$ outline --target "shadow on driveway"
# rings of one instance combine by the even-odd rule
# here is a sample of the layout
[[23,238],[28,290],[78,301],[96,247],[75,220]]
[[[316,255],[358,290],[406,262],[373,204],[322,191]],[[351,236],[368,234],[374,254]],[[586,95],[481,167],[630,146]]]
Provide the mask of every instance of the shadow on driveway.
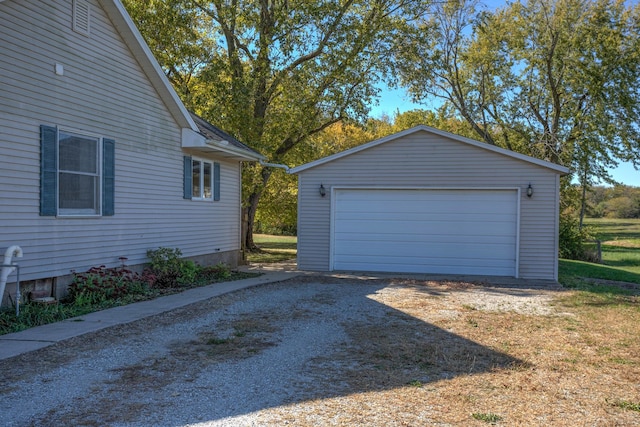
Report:
[[[391,286],[384,280],[361,280],[308,276],[241,291],[119,328],[114,328],[96,334],[93,340],[105,344],[93,350],[83,348],[72,365],[51,371],[27,385],[15,384],[14,392],[0,394],[0,404],[8,409],[19,396],[37,389],[34,399],[39,399],[39,412],[13,425],[111,425],[115,426],[148,425],[178,426],[191,425],[250,425],[249,415],[257,411],[314,400],[395,389],[410,385],[421,386],[443,380],[521,366],[524,362],[407,314],[375,300],[380,292],[393,292],[392,288],[420,290],[419,298],[442,298],[441,291],[422,286],[417,282],[398,282]],[[61,375],[71,369],[78,384],[75,389]],[[66,386],[64,404],[50,396],[60,392]],[[100,374],[81,369],[102,370]]]

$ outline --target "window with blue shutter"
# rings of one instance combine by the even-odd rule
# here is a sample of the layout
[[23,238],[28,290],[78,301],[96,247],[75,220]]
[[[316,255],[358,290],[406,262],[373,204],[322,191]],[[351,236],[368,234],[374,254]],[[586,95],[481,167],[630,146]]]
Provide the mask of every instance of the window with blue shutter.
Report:
[[103,139],[103,151],[102,202],[102,216],[113,216],[115,213],[115,141],[111,139]]
[[57,160],[58,156],[57,151],[57,128],[43,125],[40,127],[41,143],[41,166],[40,189],[40,216],[53,216],[57,215]]
[[216,200],[220,200],[220,163],[184,156],[184,199],[211,201]]
[[40,216],[113,216],[115,211],[114,201],[115,185],[115,140],[103,139],[97,136],[68,131],[54,127],[42,125],[40,129],[41,133],[41,165]]
[[219,202],[220,198],[220,164],[216,162],[214,164],[214,200]]
[[183,183],[184,181],[183,190],[183,199],[192,199],[193,175],[192,166],[192,158],[189,156],[184,156],[183,159],[184,170]]

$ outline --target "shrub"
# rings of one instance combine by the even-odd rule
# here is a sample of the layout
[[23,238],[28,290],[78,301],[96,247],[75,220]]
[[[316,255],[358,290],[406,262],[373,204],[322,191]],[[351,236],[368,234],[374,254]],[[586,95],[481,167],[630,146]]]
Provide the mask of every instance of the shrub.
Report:
[[228,265],[221,263],[216,264],[216,265],[203,268],[200,275],[202,280],[207,281],[215,281],[227,279],[231,276],[231,271]]
[[197,277],[201,269],[196,263],[190,260],[182,260],[176,281],[180,285],[186,285],[194,283],[197,279]]
[[180,249],[176,248],[175,249],[161,247],[154,250],[151,249],[147,251],[147,256],[150,260],[149,268],[156,278],[155,286],[162,288],[172,287],[176,285],[180,272],[182,260],[180,258],[182,254]]
[[195,283],[197,280],[201,270],[201,266],[190,260],[186,260],[181,258],[182,253],[180,249],[160,247],[154,250],[148,250],[147,255],[150,260],[149,270],[146,274],[152,274],[155,278],[155,286],[161,288],[166,288],[179,287]]
[[72,282],[68,288],[68,299],[74,304],[79,306],[90,305],[98,305],[103,303],[108,300],[116,300],[128,295],[143,294],[147,292],[149,288],[148,278],[144,278],[124,266],[115,268],[107,268],[103,265],[97,267],[93,267],[84,273],[72,272],[73,276]]
[[593,260],[586,248],[586,241],[592,238],[590,231],[587,227],[580,228],[578,220],[574,217],[568,214],[561,214],[560,218],[559,235],[559,258],[587,261]]

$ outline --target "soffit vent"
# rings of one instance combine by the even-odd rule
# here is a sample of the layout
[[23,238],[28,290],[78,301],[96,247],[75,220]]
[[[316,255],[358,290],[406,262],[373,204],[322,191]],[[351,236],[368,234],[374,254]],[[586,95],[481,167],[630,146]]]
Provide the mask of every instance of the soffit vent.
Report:
[[90,35],[90,4],[85,0],[73,0],[73,30],[81,34],[88,36]]

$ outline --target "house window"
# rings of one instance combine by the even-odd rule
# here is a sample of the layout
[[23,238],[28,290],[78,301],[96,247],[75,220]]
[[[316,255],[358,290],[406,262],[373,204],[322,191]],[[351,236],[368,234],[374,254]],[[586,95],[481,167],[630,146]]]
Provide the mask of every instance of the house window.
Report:
[[213,184],[213,164],[210,162],[192,159],[192,199],[212,200],[213,198],[212,192]]
[[41,177],[40,212],[41,216],[114,216],[114,183],[115,141],[109,139],[47,126],[41,126]]
[[220,163],[197,159],[188,156],[184,156],[184,198],[194,200],[207,200],[220,201]]
[[67,132],[60,130],[58,138],[58,215],[99,215],[101,211],[100,201],[101,189],[101,178],[100,157],[101,139],[94,137]]

